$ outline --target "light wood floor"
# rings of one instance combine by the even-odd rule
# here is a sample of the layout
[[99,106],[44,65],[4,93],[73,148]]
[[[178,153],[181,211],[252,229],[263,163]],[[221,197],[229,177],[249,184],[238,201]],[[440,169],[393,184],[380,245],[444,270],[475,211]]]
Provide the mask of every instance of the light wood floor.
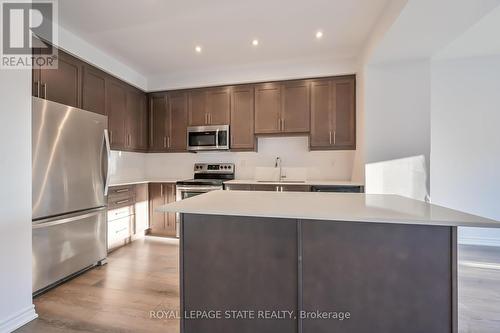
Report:
[[[38,332],[42,333],[123,332],[179,332],[179,320],[150,319],[150,310],[179,310],[178,265],[178,241],[149,237],[144,240],[139,240],[112,253],[106,266],[93,269],[74,279],[38,297],[34,301],[39,318],[19,329],[18,333]],[[469,246],[459,246],[459,333],[500,333],[500,248]]]
[[124,332],[161,332],[165,333],[179,332],[179,320],[150,319],[150,311],[159,310],[179,310],[179,288],[178,241],[153,237],[136,241],[111,253],[108,258],[108,264],[88,271],[83,274],[36,298],[34,302],[39,317],[15,332],[23,333],[34,332],[41,333]]

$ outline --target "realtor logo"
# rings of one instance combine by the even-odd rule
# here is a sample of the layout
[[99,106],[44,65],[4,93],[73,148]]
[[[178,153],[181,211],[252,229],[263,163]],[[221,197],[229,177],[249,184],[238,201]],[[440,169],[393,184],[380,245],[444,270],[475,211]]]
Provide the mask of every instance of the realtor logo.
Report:
[[0,67],[3,69],[42,68],[57,68],[57,49],[51,46],[57,43],[57,4],[56,0],[35,1],[13,1],[1,0],[1,16],[2,20],[1,63]]

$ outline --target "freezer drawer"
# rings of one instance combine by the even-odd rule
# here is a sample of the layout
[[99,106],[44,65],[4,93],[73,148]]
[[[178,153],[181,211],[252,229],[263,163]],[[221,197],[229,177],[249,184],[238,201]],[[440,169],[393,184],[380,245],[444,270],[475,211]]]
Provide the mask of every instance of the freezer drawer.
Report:
[[107,256],[106,241],[106,208],[100,208],[79,213],[62,216],[57,219],[43,220],[33,224],[32,252],[33,278],[33,292],[36,293],[69,276],[95,264]]

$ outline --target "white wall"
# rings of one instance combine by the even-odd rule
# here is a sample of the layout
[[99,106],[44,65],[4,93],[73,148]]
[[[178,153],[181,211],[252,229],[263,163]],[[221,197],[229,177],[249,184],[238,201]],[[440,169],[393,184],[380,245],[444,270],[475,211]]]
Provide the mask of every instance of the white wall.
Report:
[[147,90],[147,78],[127,65],[122,63],[109,55],[101,51],[81,38],[68,31],[60,25],[58,29],[59,34],[58,42],[58,46],[69,53],[92,64],[97,67],[143,90]]
[[140,153],[129,152],[111,151],[111,159],[109,167],[110,177],[110,184],[116,184],[131,181],[144,180],[147,178],[146,167],[146,154]]
[[[431,141],[431,198],[434,203],[494,219],[500,220],[500,56],[491,56],[437,61],[432,64],[432,118]],[[459,231],[459,243],[475,243],[500,246],[500,230],[491,230],[463,228]]]
[[31,228],[31,70],[0,70],[0,172],[1,178],[0,201],[0,332],[9,332],[36,317],[35,311],[32,303]]
[[148,91],[167,90],[233,84],[261,82],[280,80],[297,79],[313,77],[352,74],[356,72],[357,68],[357,59],[319,56],[315,59],[291,59],[275,62],[249,64],[242,66],[227,66],[202,70],[185,71],[177,73],[173,72],[168,75],[163,74],[150,76],[148,79]]
[[[430,151],[430,64],[428,60],[414,60],[367,66],[365,72],[365,85],[364,89],[365,99],[365,130],[364,145],[367,174],[366,191],[372,193],[388,193],[381,190],[388,187],[369,187],[373,182],[367,176],[380,176],[367,169],[373,167],[369,164],[377,163],[377,170],[383,170],[383,162],[419,156],[424,156],[426,163],[424,172],[428,175]],[[420,167],[420,163],[417,158],[415,168],[409,168],[406,175],[399,174],[394,177],[413,178],[413,170]],[[391,186],[391,193],[406,195],[407,191],[403,189],[399,191]],[[428,187],[428,180],[411,185],[415,187]],[[391,173],[386,173],[385,179],[389,182],[397,182],[397,179],[391,179]],[[403,160],[406,165],[408,160]]]
[[193,164],[197,162],[225,162],[236,163],[236,179],[254,179],[255,167],[273,167],[277,156],[281,157],[283,167],[296,167],[307,168],[307,179],[350,180],[354,161],[354,151],[308,151],[308,137],[269,137],[267,138],[259,138],[259,147],[258,152],[210,152],[194,154],[190,153],[160,154],[148,154],[146,160],[148,179],[171,178],[187,179],[193,177]]

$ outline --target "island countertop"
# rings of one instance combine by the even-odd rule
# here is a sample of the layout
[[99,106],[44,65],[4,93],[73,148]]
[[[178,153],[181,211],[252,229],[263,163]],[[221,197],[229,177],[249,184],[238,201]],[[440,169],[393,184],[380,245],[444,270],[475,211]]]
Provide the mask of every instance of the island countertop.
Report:
[[395,195],[364,194],[352,193],[286,192],[240,191],[226,191],[220,190],[211,192],[168,204],[157,209],[159,211],[195,214],[239,216],[283,218],[314,220],[411,224],[446,226],[500,228],[500,222],[432,204]]

